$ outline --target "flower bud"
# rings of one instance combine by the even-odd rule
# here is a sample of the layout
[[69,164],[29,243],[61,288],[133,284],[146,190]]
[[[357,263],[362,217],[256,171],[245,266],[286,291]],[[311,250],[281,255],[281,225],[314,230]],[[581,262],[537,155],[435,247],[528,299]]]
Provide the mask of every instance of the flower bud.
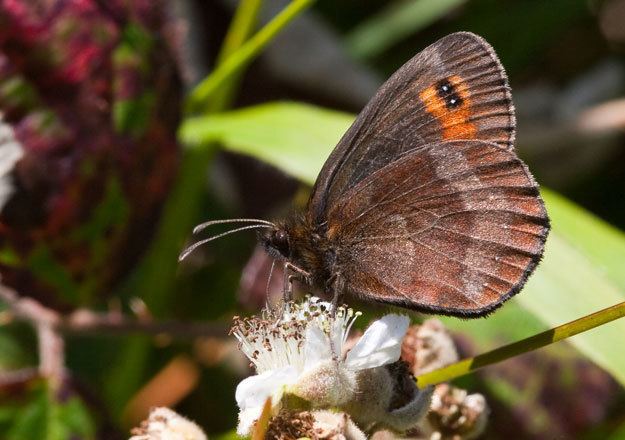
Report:
[[383,426],[398,431],[404,431],[416,426],[429,409],[432,389],[428,388],[422,390],[418,389],[404,362],[400,361],[389,365],[361,371],[356,378],[358,386],[353,399],[344,406],[346,410],[360,426]]
[[441,321],[437,319],[428,319],[420,325],[413,325],[408,330],[402,344],[402,353],[401,358],[409,363],[411,372],[416,376],[426,373],[458,361],[458,356],[453,339]]
[[484,397],[480,394],[468,394],[466,390],[454,387],[445,383],[436,386],[432,399],[431,409],[424,420],[420,430],[430,438],[451,439],[474,439],[482,434],[486,426],[489,410]]
[[303,438],[307,438],[319,440],[366,440],[366,436],[354,423],[347,414],[341,412],[325,411],[305,411],[297,412],[281,411],[279,414],[271,419],[269,425],[265,438],[268,440],[294,440]]
[[358,428],[347,414],[339,412],[325,411],[317,411],[313,412],[314,420],[314,428],[316,436],[315,438],[327,440],[366,440],[366,435]]
[[323,362],[303,373],[292,390],[293,394],[310,402],[316,407],[328,407],[339,406],[351,399],[356,391],[356,373],[341,366],[338,362],[331,360]]
[[148,419],[143,421],[138,428],[134,428],[130,433],[134,435],[129,440],[206,440],[207,438],[203,431],[193,422],[183,417],[169,408],[159,407],[151,410]]

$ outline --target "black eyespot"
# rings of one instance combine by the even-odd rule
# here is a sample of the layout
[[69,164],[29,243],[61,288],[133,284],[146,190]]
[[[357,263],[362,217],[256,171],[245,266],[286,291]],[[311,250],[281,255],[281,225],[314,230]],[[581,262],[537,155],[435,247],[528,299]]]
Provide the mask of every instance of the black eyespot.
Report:
[[460,107],[463,103],[463,101],[456,91],[455,86],[449,82],[449,80],[446,79],[442,80],[436,85],[437,93],[440,99],[444,101],[447,108],[450,109]]
[[446,79],[439,81],[436,87],[439,97],[444,99],[448,94],[454,93],[454,86]]

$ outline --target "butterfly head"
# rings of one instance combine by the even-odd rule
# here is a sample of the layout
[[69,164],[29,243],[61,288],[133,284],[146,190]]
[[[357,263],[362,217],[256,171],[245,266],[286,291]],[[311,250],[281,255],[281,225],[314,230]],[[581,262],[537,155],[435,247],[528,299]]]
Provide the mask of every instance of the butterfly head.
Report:
[[271,257],[281,259],[290,259],[291,254],[290,237],[288,231],[282,227],[278,226],[276,228],[272,228],[262,232],[259,235],[260,242]]

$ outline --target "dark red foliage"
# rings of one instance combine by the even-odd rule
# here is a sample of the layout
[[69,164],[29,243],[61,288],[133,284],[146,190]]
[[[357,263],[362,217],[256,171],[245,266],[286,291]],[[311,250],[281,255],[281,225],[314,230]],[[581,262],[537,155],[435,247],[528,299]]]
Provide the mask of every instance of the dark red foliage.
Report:
[[17,191],[0,214],[0,271],[3,282],[54,307],[65,307],[92,302],[95,297],[109,290],[134,263],[147,244],[161,206],[169,190],[177,163],[176,127],[179,119],[180,87],[174,59],[165,43],[164,33],[167,22],[161,3],[145,0],[132,2],[84,0],[31,1],[5,0],[0,5],[0,108],[25,150],[25,157],[17,164],[14,174]]

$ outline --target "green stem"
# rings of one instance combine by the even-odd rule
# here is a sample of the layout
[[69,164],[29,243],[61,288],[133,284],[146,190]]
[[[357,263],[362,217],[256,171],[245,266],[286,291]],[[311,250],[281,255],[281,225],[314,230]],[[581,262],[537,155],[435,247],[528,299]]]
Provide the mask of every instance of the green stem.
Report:
[[[245,43],[255,29],[262,0],[241,0],[233,18],[216,61],[217,66],[221,65]],[[206,103],[208,112],[219,111],[230,107],[241,76],[241,71],[231,76],[227,82],[220,88],[216,90],[210,101]]]
[[203,112],[207,107],[207,103],[215,91],[223,85],[225,81],[233,75],[239,72],[261,53],[261,52],[273,39],[282,29],[301,13],[314,3],[314,0],[293,0],[288,6],[230,56],[209,76],[200,83],[191,94],[186,108],[188,112]]
[[348,51],[355,57],[359,59],[370,59],[382,53],[395,44],[424,28],[459,6],[467,0],[410,0],[398,2],[390,2],[388,6],[375,15],[360,24],[346,36],[345,41]]
[[448,381],[470,373],[484,367],[543,347],[589,330],[625,316],[625,301],[602,310],[514,343],[509,344],[471,358],[465,359],[445,367],[417,376],[417,382],[420,387]]
[[217,66],[222,64],[235,52],[242,46],[252,33],[256,25],[258,14],[263,0],[242,0],[236,11],[224,40],[216,61]]

